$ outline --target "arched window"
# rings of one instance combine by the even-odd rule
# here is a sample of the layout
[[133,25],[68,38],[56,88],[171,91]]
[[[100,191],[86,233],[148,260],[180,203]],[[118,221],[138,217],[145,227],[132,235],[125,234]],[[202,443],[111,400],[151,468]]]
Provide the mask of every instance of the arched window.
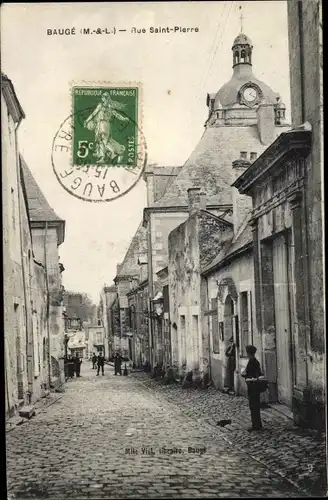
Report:
[[237,51],[235,51],[234,56],[234,64],[238,64],[239,62],[239,52]]
[[245,62],[246,60],[246,54],[245,50],[242,50],[241,53],[241,62]]

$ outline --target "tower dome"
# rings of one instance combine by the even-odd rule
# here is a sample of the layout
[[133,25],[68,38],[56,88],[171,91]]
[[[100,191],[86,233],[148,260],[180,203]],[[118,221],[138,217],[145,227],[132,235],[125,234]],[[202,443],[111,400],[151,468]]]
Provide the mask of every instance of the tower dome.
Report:
[[240,33],[235,39],[233,43],[232,50],[235,46],[240,45],[248,45],[252,47],[252,43],[250,38],[245,34],[244,33]]
[[217,109],[219,101],[223,108],[230,108],[242,102],[246,104],[241,97],[245,89],[254,89],[247,91],[251,94],[248,98],[250,103],[251,95],[257,96],[256,97],[250,107],[255,106],[260,103],[261,99],[265,98],[269,104],[276,105],[276,93],[266,84],[255,77],[252,68],[252,55],[253,47],[251,39],[245,33],[239,33],[235,39],[232,46],[233,60],[233,74],[229,82],[222,86],[216,95],[214,103],[214,109]]

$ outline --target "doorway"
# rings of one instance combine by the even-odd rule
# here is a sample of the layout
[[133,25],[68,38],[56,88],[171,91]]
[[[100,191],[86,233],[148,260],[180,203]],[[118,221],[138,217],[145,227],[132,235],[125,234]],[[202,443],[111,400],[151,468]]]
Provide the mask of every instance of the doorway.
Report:
[[232,298],[229,294],[226,298],[224,306],[224,359],[225,359],[224,363],[225,369],[224,386],[229,390],[234,391],[234,374],[236,362],[235,357],[235,349],[232,357],[226,356],[226,352],[229,346],[229,342],[232,337],[233,339],[233,320],[235,312],[235,306]]
[[276,338],[277,376],[278,401],[289,406],[292,405],[293,365],[291,329],[289,286],[288,273],[288,242],[287,235],[283,233],[274,237],[273,244],[273,271],[274,293],[274,308],[275,316]]

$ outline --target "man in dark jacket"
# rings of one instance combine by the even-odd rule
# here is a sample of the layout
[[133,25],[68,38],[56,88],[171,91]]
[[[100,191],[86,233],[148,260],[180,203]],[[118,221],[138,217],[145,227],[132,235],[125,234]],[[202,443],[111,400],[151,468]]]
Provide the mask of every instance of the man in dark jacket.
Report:
[[228,393],[234,393],[234,374],[236,367],[236,348],[233,337],[231,337],[229,341],[229,344],[225,354],[227,358],[227,381]]
[[262,430],[262,425],[260,411],[260,385],[258,382],[260,378],[263,378],[263,373],[262,373],[259,361],[255,358],[255,354],[257,350],[255,346],[249,344],[246,348],[246,352],[249,360],[245,370],[242,374],[246,381],[248,389],[248,397],[251,414],[252,427],[247,430],[252,431]]
[[122,357],[118,352],[117,352],[114,357],[114,365],[115,375],[120,374],[118,375],[122,375],[121,369]]
[[97,357],[95,353],[93,353],[92,358],[92,366],[93,364],[92,368],[95,369],[96,369],[97,361]]
[[80,377],[81,376],[80,374],[82,359],[80,359],[77,355],[75,358],[75,367],[76,377]]
[[102,353],[99,353],[97,360],[97,376],[99,376],[100,369],[101,367],[103,377],[104,375],[104,357]]

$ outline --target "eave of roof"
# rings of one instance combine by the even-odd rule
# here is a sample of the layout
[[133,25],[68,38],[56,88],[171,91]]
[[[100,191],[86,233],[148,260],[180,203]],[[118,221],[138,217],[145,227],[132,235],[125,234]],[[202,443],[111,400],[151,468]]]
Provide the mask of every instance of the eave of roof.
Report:
[[241,194],[249,194],[251,189],[254,184],[265,176],[267,176],[269,171],[273,170],[280,163],[297,154],[304,157],[309,154],[311,146],[311,130],[307,130],[298,128],[282,133],[251,165],[232,185],[238,189]]
[[203,275],[207,275],[223,266],[229,262],[235,257],[247,251],[252,248],[253,244],[253,240],[252,233],[249,223],[250,218],[252,214],[248,214],[245,218],[240,229],[237,234],[230,241],[212,261],[203,268],[201,272]]
[[[189,212],[189,207],[185,205],[183,206],[176,205],[176,206],[165,207],[155,206],[145,207],[143,211],[143,225],[145,226],[149,219],[149,215],[152,213],[168,213],[185,212]],[[206,204],[206,211],[220,209],[225,210],[234,208],[232,204],[219,204],[221,205],[213,204]]]
[[142,221],[139,225],[137,230],[131,241],[123,261],[115,278],[114,283],[118,280],[133,278],[139,275],[139,266],[137,260],[141,250],[145,250],[147,243],[147,235],[142,223]]
[[20,165],[27,198],[29,216],[31,227],[42,227],[46,224],[51,227],[56,227],[58,236],[58,244],[60,244],[64,241],[65,233],[65,221],[58,216],[49,204],[21,154],[20,157]]
[[8,77],[8,76],[1,72],[1,86],[5,101],[15,122],[18,123],[26,117],[21,105],[17,97],[14,86],[12,82]]
[[145,288],[148,284],[148,279],[146,279],[141,282],[140,282],[138,286],[129,291],[126,295],[129,296],[131,296],[136,293],[136,292],[141,290]]

